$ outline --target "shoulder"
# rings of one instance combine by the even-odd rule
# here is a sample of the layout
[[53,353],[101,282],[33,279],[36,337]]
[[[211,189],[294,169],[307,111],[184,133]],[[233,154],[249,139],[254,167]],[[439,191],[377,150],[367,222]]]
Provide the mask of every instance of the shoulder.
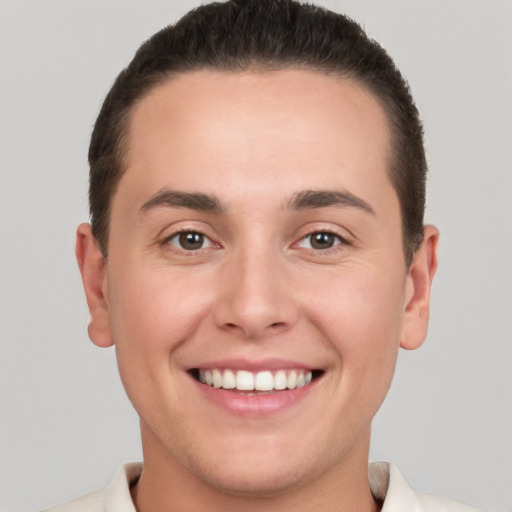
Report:
[[104,512],[104,490],[102,489],[91,493],[68,502],[47,509],[43,512]]
[[383,500],[383,506],[380,512],[484,512],[480,509],[477,509],[453,500],[447,498],[428,495],[416,492],[411,489],[398,469],[391,464],[383,462],[371,463],[369,469],[369,476],[372,492],[376,498]]
[[47,509],[42,512],[136,512],[130,494],[130,487],[132,483],[138,479],[142,470],[142,463],[130,463],[124,465],[119,468],[111,482],[104,489],[98,490],[68,502]]
[[485,512],[481,509],[478,509],[448,498],[439,497],[418,493],[416,495],[418,506],[418,511],[433,512]]

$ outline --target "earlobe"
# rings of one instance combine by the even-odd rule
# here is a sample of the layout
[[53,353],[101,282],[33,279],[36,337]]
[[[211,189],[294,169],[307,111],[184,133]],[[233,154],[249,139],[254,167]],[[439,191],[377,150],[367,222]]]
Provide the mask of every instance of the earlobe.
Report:
[[412,350],[419,348],[426,338],[428,327],[430,303],[430,292],[432,283],[437,267],[437,248],[439,233],[436,227],[427,224],[424,229],[424,237],[420,246],[414,255],[409,269],[407,278],[404,316],[400,346],[405,349]]
[[106,262],[98,246],[89,224],[82,224],[77,228],[76,247],[76,256],[81,275],[90,315],[90,319],[88,329],[88,333],[92,342],[101,347],[107,347],[114,344],[111,328],[108,304]]

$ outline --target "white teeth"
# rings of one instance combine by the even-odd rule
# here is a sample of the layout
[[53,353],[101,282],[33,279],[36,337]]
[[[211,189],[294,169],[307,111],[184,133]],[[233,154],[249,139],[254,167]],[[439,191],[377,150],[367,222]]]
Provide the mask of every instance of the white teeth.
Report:
[[225,370],[223,376],[223,383],[222,387],[225,389],[234,389],[236,386],[236,381],[235,374],[230,370]]
[[220,388],[222,385],[223,381],[223,377],[221,373],[218,369],[214,369],[212,372],[212,376],[213,386],[215,388]]
[[254,375],[248,371],[241,370],[236,373],[236,390],[242,390],[247,391],[254,390]]
[[297,374],[295,371],[291,371],[287,378],[287,388],[290,389],[295,389],[297,381]]
[[260,391],[271,391],[274,387],[274,379],[270,371],[265,371],[261,372],[258,372],[255,377],[255,381],[254,388]]
[[274,388],[277,390],[281,390],[286,389],[287,385],[287,382],[286,373],[284,370],[280,370],[275,374],[274,379]]
[[279,370],[274,374],[270,371],[263,371],[254,373],[244,370],[235,371],[231,370],[210,369],[212,370],[199,370],[199,381],[215,388],[221,388],[229,390],[235,388],[241,391],[266,391],[292,389],[300,388],[308,384],[312,381],[312,372],[303,370],[292,370],[288,372],[284,370]]

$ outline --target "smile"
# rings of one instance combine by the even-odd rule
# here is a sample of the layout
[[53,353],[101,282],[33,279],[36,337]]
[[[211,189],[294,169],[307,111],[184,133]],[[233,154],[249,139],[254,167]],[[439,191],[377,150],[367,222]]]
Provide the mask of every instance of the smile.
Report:
[[243,370],[217,369],[210,369],[206,370],[200,369],[193,373],[195,377],[200,382],[214,388],[221,388],[226,390],[249,391],[277,391],[297,389],[306,386],[313,380],[314,376],[312,371],[303,369],[269,371],[269,370],[254,372]]
[[211,366],[191,368],[188,372],[204,399],[233,415],[259,421],[292,410],[305,400],[313,391],[325,374],[324,370],[304,367],[300,363],[295,365],[289,361],[270,360],[255,362],[237,360],[212,363]]

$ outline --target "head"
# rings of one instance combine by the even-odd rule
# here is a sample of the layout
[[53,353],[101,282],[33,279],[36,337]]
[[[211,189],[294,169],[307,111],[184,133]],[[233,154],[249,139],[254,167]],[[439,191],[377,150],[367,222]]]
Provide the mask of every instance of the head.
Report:
[[399,347],[415,349],[424,341],[428,322],[429,291],[436,264],[437,230],[422,224],[425,167],[420,123],[405,83],[387,55],[349,19],[294,2],[257,0],[212,4],[200,8],[147,41],[111,89],[96,124],[91,145],[91,206],[93,225],[78,228],[77,253],[91,315],[89,336],[99,346],[114,345],[125,390],[140,415],[145,466],[139,485],[147,498],[166,488],[165,478],[172,478],[178,489],[197,489],[187,497],[284,498],[292,494],[361,500],[356,491],[366,479],[371,421],[390,386]]
[[368,37],[359,25],[345,16],[315,6],[287,0],[233,0],[205,5],[190,12],[177,23],[158,32],[142,45],[127,68],[120,73],[104,102],[92,135],[89,153],[90,173],[90,209],[93,232],[105,256],[108,251],[109,224],[111,201],[125,169],[129,153],[127,135],[132,107],[158,85],[182,73],[204,69],[223,71],[302,69],[353,80],[373,94],[385,111],[392,139],[388,165],[389,177],[400,202],[404,252],[407,265],[422,239],[427,164],[424,151],[422,125],[407,84],[392,60],[380,45]]

